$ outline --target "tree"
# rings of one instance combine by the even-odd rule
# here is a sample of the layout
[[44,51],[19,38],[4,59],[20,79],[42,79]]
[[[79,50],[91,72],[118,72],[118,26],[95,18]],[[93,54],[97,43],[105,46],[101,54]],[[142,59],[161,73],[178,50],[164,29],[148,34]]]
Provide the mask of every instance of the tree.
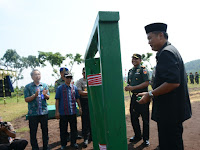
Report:
[[[17,50],[9,49],[8,49],[1,59],[1,66],[5,67],[2,69],[8,70],[17,71],[17,75],[16,78],[13,79],[13,83],[17,80],[23,79],[22,71],[23,71],[25,67],[26,69],[26,63],[24,63],[22,58],[20,56],[16,51]],[[10,77],[13,78],[13,76]]]
[[46,66],[45,61],[46,63],[46,61],[50,63],[53,68],[54,64],[56,66],[60,66],[63,62],[65,60],[65,56],[63,56],[58,52],[54,54],[55,53],[49,52],[45,52],[39,51],[39,57],[38,55],[39,62],[41,65]]
[[71,68],[67,68],[70,70],[71,73],[74,63],[76,62],[78,65],[81,64],[84,60],[80,57],[83,56],[77,53],[76,54],[74,57],[73,54],[69,53],[71,54],[66,54],[66,57],[70,59],[70,60],[68,64],[70,67]]
[[141,55],[141,58],[143,62],[142,63],[146,61],[147,62],[148,62],[151,68],[152,71],[153,69],[153,67],[150,62],[150,59],[153,54],[151,53],[147,53],[146,55],[144,54]]
[[[68,66],[70,67],[66,67],[70,70],[71,73],[73,68],[74,63],[77,63],[78,65],[82,63],[83,61],[84,60],[80,57],[83,55],[77,53],[74,57],[73,54],[69,53],[71,54],[66,54],[66,56],[61,56],[63,55],[58,52],[56,53],[49,52],[45,52],[39,51],[39,57],[38,55],[39,62],[42,66],[46,66],[46,62],[49,62],[53,69],[53,73],[52,76],[56,77],[54,78],[59,78],[60,76],[59,72],[58,71],[58,67],[59,67],[63,64],[65,64],[64,66]],[[68,62],[67,65],[65,63],[66,60]],[[66,59],[68,58],[69,60]],[[57,69],[56,67],[57,65]]]

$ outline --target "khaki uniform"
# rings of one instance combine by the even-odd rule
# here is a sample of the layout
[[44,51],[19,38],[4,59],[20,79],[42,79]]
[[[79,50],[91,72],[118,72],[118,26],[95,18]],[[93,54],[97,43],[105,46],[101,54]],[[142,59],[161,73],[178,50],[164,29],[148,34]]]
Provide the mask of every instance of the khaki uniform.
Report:
[[57,87],[65,83],[65,81],[61,78],[57,80],[56,79],[54,89],[56,93],[56,89],[59,88]]

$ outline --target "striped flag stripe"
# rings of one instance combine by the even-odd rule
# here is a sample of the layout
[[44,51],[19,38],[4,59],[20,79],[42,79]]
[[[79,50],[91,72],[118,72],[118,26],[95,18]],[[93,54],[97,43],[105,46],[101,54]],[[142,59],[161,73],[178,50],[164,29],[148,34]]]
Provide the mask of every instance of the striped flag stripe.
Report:
[[101,74],[95,74],[93,75],[88,75],[87,77],[88,85],[91,86],[97,86],[102,84],[102,79]]

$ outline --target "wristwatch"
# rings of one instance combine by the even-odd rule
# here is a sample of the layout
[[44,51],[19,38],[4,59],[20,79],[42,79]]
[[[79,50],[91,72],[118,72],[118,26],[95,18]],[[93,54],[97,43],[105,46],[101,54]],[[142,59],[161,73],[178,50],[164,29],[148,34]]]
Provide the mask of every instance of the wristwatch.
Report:
[[152,92],[153,91],[149,91],[148,93],[150,98],[153,98],[154,96]]

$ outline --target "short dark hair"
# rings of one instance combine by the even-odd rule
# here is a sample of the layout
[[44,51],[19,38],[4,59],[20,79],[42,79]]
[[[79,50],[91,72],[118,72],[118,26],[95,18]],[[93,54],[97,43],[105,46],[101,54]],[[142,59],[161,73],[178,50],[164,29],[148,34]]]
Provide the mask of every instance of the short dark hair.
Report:
[[168,40],[168,33],[167,33],[163,31],[154,31],[151,33],[158,35],[159,33],[163,33],[164,37],[164,38]]

